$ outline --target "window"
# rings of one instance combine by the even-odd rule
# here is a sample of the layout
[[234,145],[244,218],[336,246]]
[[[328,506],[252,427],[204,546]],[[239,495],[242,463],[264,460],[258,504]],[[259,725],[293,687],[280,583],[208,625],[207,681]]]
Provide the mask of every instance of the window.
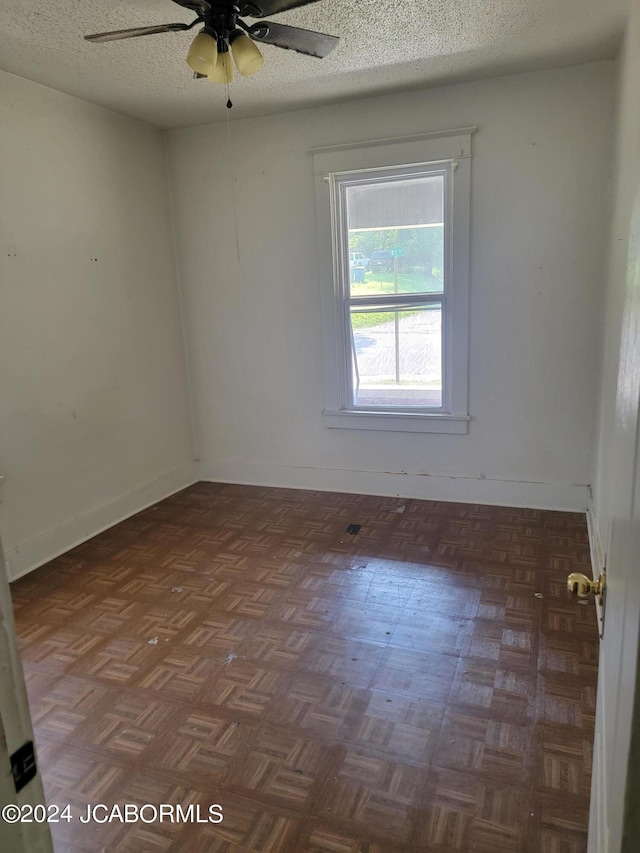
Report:
[[439,134],[314,151],[320,267],[324,291],[325,364],[327,381],[325,420],[329,427],[464,433],[468,432],[467,395],[467,338],[470,128],[450,134]]

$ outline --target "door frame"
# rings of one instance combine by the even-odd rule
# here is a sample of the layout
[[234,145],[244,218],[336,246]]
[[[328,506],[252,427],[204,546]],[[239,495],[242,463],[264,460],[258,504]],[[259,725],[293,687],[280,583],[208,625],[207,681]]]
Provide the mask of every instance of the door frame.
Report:
[[[1,539],[0,540],[0,771],[0,805],[46,805],[40,771],[17,794],[11,773],[10,756],[22,745],[34,739],[22,666],[20,659],[10,590]],[[54,853],[48,823],[7,823],[0,819],[0,849],[9,850],[13,853]]]

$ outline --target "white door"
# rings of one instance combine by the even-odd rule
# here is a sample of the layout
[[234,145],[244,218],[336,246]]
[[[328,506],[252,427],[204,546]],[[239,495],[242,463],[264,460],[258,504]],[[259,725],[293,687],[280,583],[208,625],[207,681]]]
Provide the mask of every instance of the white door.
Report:
[[[639,424],[640,398],[640,188],[638,188],[630,232],[626,279],[625,306],[622,325],[617,389],[615,426],[610,451],[613,459],[608,508],[611,521],[608,541],[604,543],[607,567],[607,592],[603,641],[601,646],[589,839],[589,853],[637,853],[640,849],[640,838],[633,838],[633,816],[640,806],[636,788],[640,779],[640,768],[629,764],[629,753],[633,735],[634,707],[638,661],[640,610],[640,447]],[[635,729],[640,728],[640,718],[635,719]],[[634,735],[640,742],[640,731]]]

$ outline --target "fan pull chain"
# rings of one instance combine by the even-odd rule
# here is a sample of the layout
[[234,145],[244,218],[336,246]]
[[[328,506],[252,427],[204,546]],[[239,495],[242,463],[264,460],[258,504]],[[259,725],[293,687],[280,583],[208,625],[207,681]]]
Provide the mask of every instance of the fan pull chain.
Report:
[[[233,163],[232,152],[232,147],[229,114],[227,111],[226,118],[228,149],[228,157],[231,185],[232,205],[236,247],[238,263],[240,265],[240,255],[238,229],[235,190],[235,183]],[[227,103],[228,108],[230,108],[230,98]]]
[[230,98],[230,92],[229,88],[230,82],[227,74],[226,77],[225,85],[226,89],[227,99],[226,105],[227,109],[231,109],[233,106],[232,102]]

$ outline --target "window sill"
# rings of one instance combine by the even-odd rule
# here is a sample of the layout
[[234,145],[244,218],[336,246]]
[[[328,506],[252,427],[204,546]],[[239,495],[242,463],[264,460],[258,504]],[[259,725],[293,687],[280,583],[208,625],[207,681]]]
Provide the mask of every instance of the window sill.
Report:
[[343,428],[363,430],[374,430],[419,433],[432,433],[467,434],[470,416],[438,413],[412,413],[374,412],[343,410],[324,410],[323,414],[326,427],[332,428]]

